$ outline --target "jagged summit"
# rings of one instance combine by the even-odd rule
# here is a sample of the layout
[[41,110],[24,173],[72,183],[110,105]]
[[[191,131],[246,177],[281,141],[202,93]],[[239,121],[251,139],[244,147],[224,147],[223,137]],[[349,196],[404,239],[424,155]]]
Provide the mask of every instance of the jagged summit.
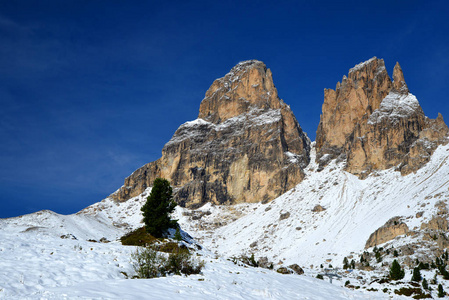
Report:
[[408,88],[404,78],[403,72],[399,64],[399,62],[397,62],[394,68],[393,73],[393,89],[397,92],[403,94],[407,94],[409,93],[409,89]]
[[[220,204],[231,203],[270,201],[293,187],[304,178],[304,169],[310,161],[310,141],[299,125],[289,106],[280,99],[271,72],[262,61],[248,60],[237,64],[224,76],[215,80],[207,91],[200,105],[198,119],[182,124],[162,150],[162,158],[144,166],[125,179],[125,184],[110,197],[121,202],[142,193],[158,177],[168,178],[175,188],[177,201],[182,205],[196,207],[208,202]],[[321,170],[333,157],[346,162],[346,170],[363,178],[375,170],[382,170],[393,167],[405,174],[415,171],[428,161],[438,145],[447,143],[448,129],[441,116],[433,121],[425,116],[416,97],[409,92],[401,67],[397,62],[393,72],[393,80],[389,77],[383,59],[374,57],[351,68],[347,76],[343,76],[342,83],[338,82],[335,90],[326,89],[320,122],[317,132],[316,148],[317,152],[316,159]]]
[[353,73],[354,72],[359,71],[373,63],[377,63],[377,65],[381,68],[385,68],[384,61],[383,59],[379,59],[375,56],[370,59],[364,62],[362,62],[358,64],[349,70],[349,73]]
[[365,177],[373,170],[382,170],[396,166],[404,175],[415,171],[428,161],[431,154],[440,143],[447,143],[448,130],[442,119],[431,120],[426,117],[415,96],[410,93],[400,66],[397,62],[393,71],[393,81],[389,77],[383,60],[374,57],[365,62],[361,63],[350,69],[348,76],[344,76],[342,82],[338,83],[335,90],[326,89],[320,122],[317,132],[317,160],[322,168],[333,158],[339,157],[346,160],[347,164],[346,170],[361,177]]
[[201,103],[198,118],[217,124],[225,121],[230,118],[235,117],[244,113],[248,113],[252,109],[258,109],[262,110],[273,109],[278,109],[285,105],[278,97],[277,90],[274,85],[271,72],[264,63],[256,60],[250,60],[241,62],[231,69],[231,71],[223,77],[215,80],[206,93],[205,97]]
[[229,75],[237,73],[242,70],[245,69],[257,67],[262,67],[266,72],[267,68],[266,65],[261,61],[254,59],[250,60],[247,60],[239,62],[237,65],[235,65],[225,77]]
[[214,81],[201,102],[198,119],[182,124],[162,150],[162,157],[158,160],[148,164],[137,170],[125,180],[124,186],[111,196],[116,200],[123,201],[140,194],[158,177],[168,178],[175,189],[175,197],[182,206],[196,207],[208,202],[219,204],[230,203],[270,201],[293,187],[304,178],[304,169],[309,162],[310,140],[302,130],[291,110],[279,97],[273,82],[271,71],[261,61],[251,60],[240,63],[231,69],[225,76]]

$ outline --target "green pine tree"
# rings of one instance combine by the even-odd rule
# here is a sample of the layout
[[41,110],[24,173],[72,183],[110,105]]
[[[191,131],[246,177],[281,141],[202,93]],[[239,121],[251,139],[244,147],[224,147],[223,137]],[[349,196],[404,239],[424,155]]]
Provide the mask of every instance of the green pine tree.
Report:
[[343,269],[348,269],[349,267],[349,265],[347,257],[344,257],[343,262]]
[[422,284],[423,289],[428,290],[429,288],[428,283],[425,277],[424,279],[423,277]]
[[382,261],[382,257],[380,251],[377,251],[375,254],[376,261],[379,263]]
[[414,281],[418,282],[422,280],[422,278],[419,267],[415,267],[413,270],[413,274],[411,280]]
[[446,294],[441,283],[440,285],[439,283],[438,288],[438,297],[441,298],[445,297],[445,293]]
[[162,237],[169,228],[174,228],[177,224],[176,220],[170,220],[170,214],[175,210],[176,204],[172,198],[172,189],[169,182],[165,179],[160,178],[156,178],[153,185],[150,195],[146,198],[148,199],[141,209],[143,213],[143,220],[145,224],[146,231],[155,237]]
[[404,278],[405,274],[405,272],[401,267],[397,260],[395,259],[392,264],[391,268],[390,269],[389,275],[392,280],[399,280]]

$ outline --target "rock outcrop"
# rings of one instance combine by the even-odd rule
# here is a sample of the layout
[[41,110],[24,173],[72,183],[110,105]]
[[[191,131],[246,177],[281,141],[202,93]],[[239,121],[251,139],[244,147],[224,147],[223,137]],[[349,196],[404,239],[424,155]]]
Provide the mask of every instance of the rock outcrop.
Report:
[[403,222],[402,222],[400,217],[394,217],[388,221],[381,227],[371,234],[366,243],[365,249],[382,244],[393,239],[397,236],[407,234],[409,230],[408,226]]
[[331,159],[339,157],[347,160],[346,170],[362,178],[367,176],[372,170],[380,170],[396,167],[405,175],[415,171],[428,161],[431,155],[438,145],[447,143],[448,128],[440,115],[434,120],[427,118],[424,114],[415,96],[411,94],[405,81],[401,67],[397,62],[393,72],[393,82],[389,77],[383,60],[375,57],[350,69],[348,76],[344,76],[342,82],[337,83],[336,90],[326,89],[324,93],[324,103],[322,107],[322,113],[317,133],[317,161],[321,167],[325,166]]
[[211,202],[215,204],[268,201],[273,199],[292,188],[304,178],[303,170],[309,161],[310,141],[299,125],[290,108],[279,97],[273,82],[271,71],[260,61],[252,60],[239,63],[225,76],[214,81],[201,103],[198,119],[181,125],[163,149],[161,158],[142,167],[126,179],[124,185],[110,197],[118,201],[124,201],[143,192],[158,177],[168,178],[174,188],[175,198],[182,206],[197,207],[207,202]]

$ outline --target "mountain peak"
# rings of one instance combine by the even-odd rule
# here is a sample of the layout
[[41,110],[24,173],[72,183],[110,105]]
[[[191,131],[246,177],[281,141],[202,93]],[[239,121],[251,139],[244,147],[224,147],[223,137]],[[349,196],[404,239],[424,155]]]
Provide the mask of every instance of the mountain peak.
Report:
[[304,169],[310,161],[310,140],[302,130],[288,105],[278,98],[277,91],[274,85],[271,72],[264,63],[256,60],[239,62],[229,73],[213,82],[201,103],[198,119],[181,125],[170,140],[162,149],[162,157],[158,160],[150,163],[137,170],[125,180],[125,185],[112,195],[115,200],[124,201],[143,192],[158,177],[168,178],[175,191],[175,198],[182,206],[197,207],[209,202],[217,204],[249,202],[270,201],[293,187],[304,178]]
[[369,66],[374,64],[377,65],[380,63],[384,66],[383,59],[379,59],[375,56],[368,60],[360,63],[354,66],[354,67],[349,70],[349,73],[360,71],[365,68],[369,67]]
[[235,72],[239,70],[256,67],[262,67],[266,69],[266,65],[261,61],[254,59],[250,60],[248,60],[239,62],[238,64],[231,69],[231,72]]
[[402,94],[408,94],[409,92],[409,90],[406,83],[405,82],[403,72],[401,67],[399,64],[399,62],[397,62],[394,68],[393,73],[393,89]]
[[200,111],[198,117],[212,123],[217,124],[221,123],[229,119],[240,115],[246,113],[255,108],[260,110],[277,109],[281,108],[281,102],[273,82],[271,70],[267,68],[263,62],[256,60],[247,60],[239,63],[235,66],[223,77],[215,80],[206,93],[205,97],[200,104]]
[[[446,128],[442,119],[435,122],[426,118],[415,96],[409,93],[400,64],[396,63],[393,73],[393,83],[386,70],[383,59],[374,57],[357,65],[349,70],[348,77],[338,84],[336,90],[325,90],[324,101],[320,123],[317,132],[317,160],[322,168],[331,159],[341,156],[347,160],[346,170],[361,177],[365,177],[373,170],[382,170],[396,166],[404,175],[415,171],[428,161],[430,153],[440,144],[445,142],[444,138],[435,133],[435,128]],[[447,131],[442,130],[442,136]]]

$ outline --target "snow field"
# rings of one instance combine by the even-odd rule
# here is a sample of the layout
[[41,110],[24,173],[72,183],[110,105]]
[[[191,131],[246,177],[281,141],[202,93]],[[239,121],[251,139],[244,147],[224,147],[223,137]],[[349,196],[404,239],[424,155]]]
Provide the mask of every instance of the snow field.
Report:
[[106,244],[95,243],[79,240],[63,239],[35,234],[24,233],[18,234],[2,232],[0,237],[2,241],[0,267],[0,299],[386,299],[386,295],[380,294],[354,292],[311,277],[295,275],[282,275],[266,269],[239,266],[229,261],[219,258],[206,251],[200,251],[200,258],[206,262],[203,274],[186,277],[179,276],[151,279],[126,279],[125,273],[132,276],[133,272],[129,256],[135,247],[127,247],[114,242]]
[[39,299],[48,288],[57,287],[65,287],[84,282],[117,279],[126,277],[120,272],[130,273],[132,269],[129,260],[132,247],[124,247],[116,243],[104,244],[68,239],[57,238],[36,233],[21,233],[17,234],[0,232],[1,241],[0,256],[0,299]]

